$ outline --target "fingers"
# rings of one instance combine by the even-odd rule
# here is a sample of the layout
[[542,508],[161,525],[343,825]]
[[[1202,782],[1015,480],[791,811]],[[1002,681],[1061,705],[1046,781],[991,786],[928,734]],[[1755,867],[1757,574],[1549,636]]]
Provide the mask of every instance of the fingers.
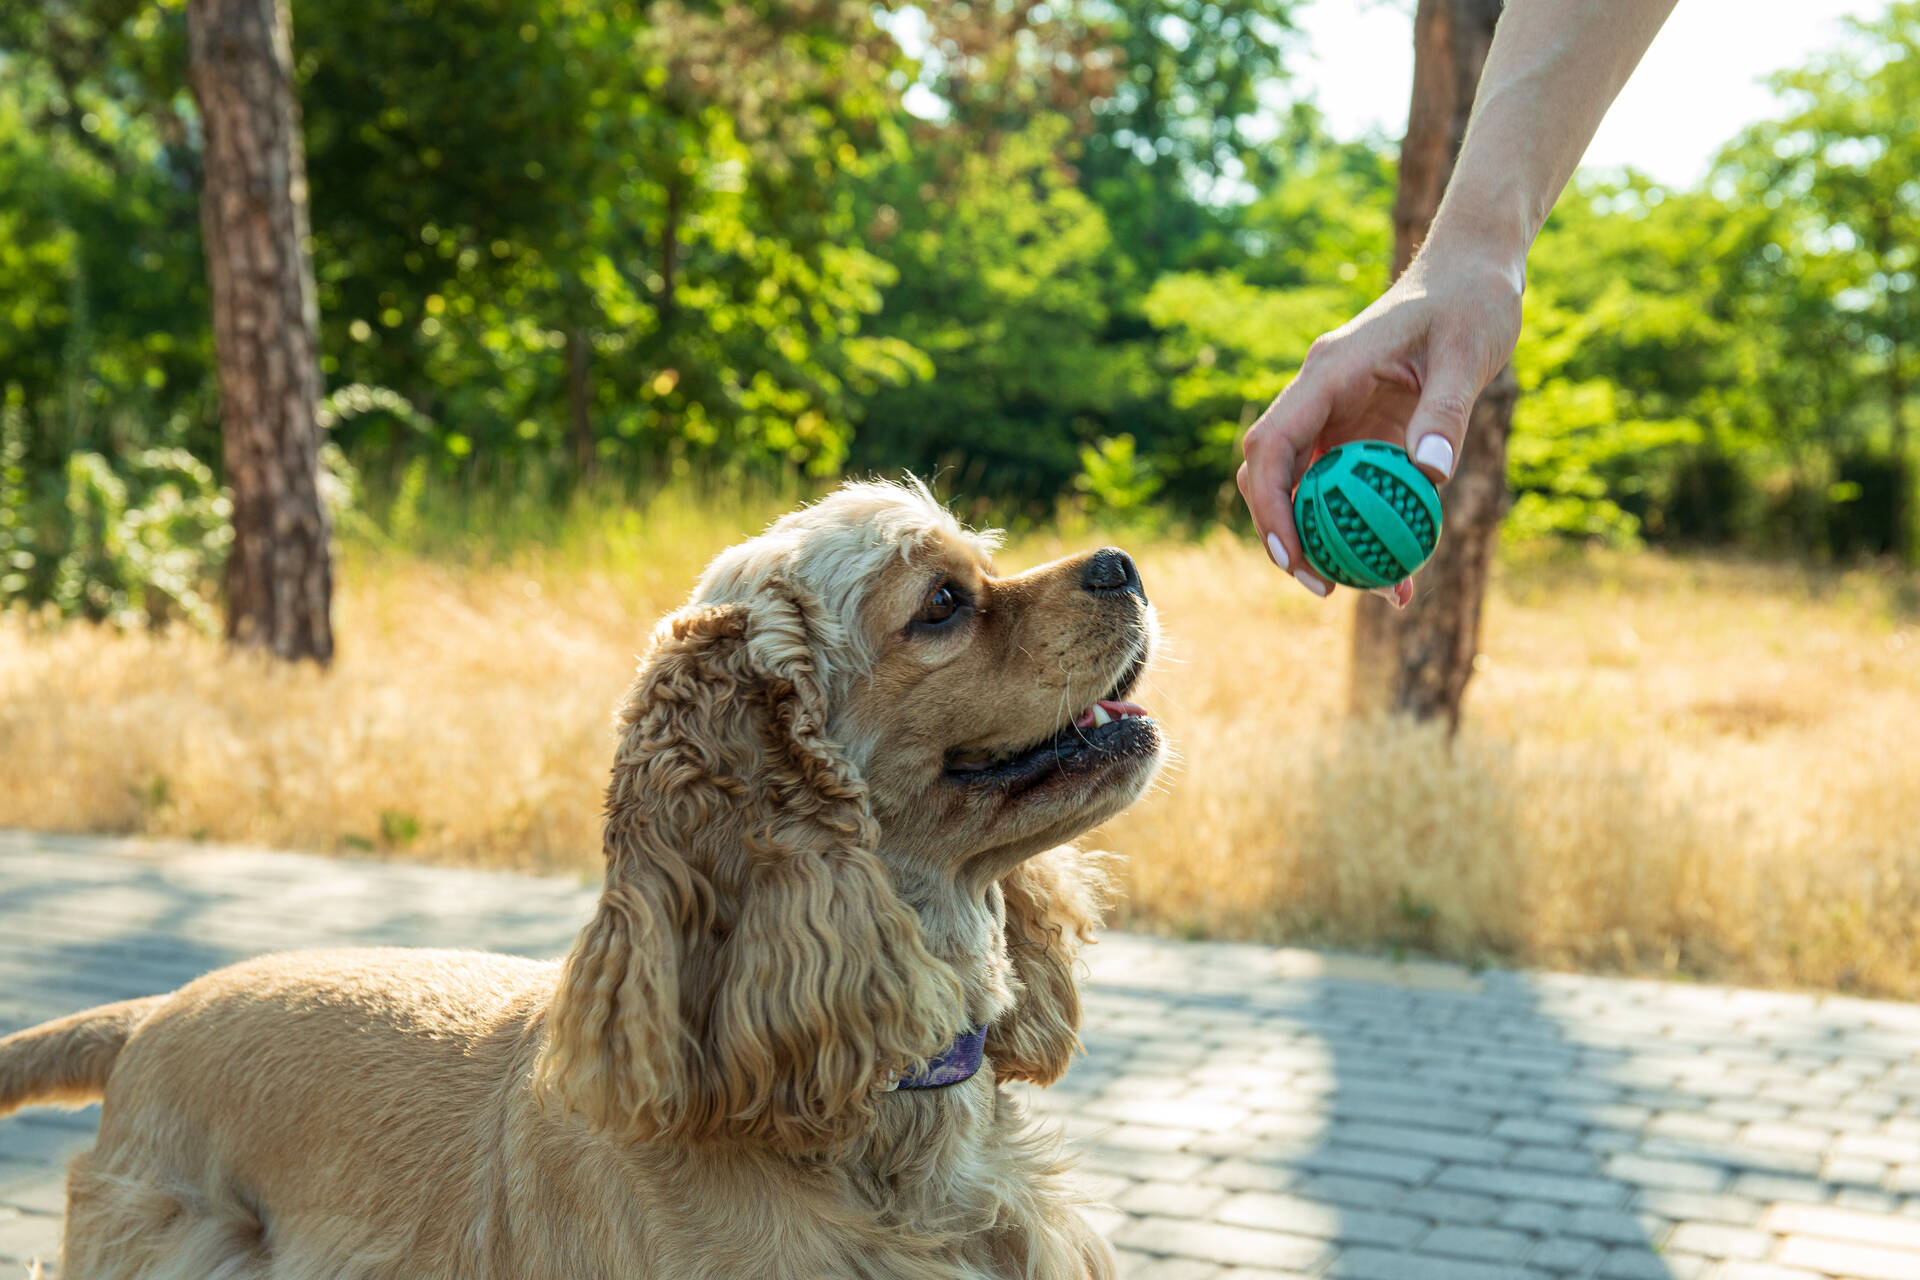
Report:
[[1331,409],[1328,399],[1304,370],[1302,377],[1289,386],[1248,433],[1243,444],[1246,459],[1235,477],[1266,552],[1276,565],[1315,595],[1325,598],[1333,586],[1312,571],[1304,557],[1293,517],[1292,500],[1300,471],[1300,461],[1321,434]]
[[1437,365],[1430,372],[1415,410],[1408,422],[1405,447],[1415,462],[1437,483],[1444,483],[1454,472],[1467,429],[1472,409],[1481,389],[1472,374],[1458,367]]
[[[1287,573],[1313,594],[1324,598],[1331,591],[1331,584],[1326,583],[1304,566],[1292,520],[1290,501],[1283,505],[1282,514],[1276,518],[1284,520],[1288,538],[1283,540],[1281,530],[1257,528],[1257,533],[1268,556],[1281,571]],[[1254,471],[1250,463],[1244,461],[1236,474],[1236,482],[1250,509],[1254,509],[1254,494],[1263,483],[1254,479]],[[1292,488],[1289,468],[1283,468],[1289,478],[1279,483],[1280,491],[1285,492]],[[1290,551],[1286,545],[1287,539],[1293,540],[1294,549]],[[1256,526],[1262,525],[1261,518],[1256,514]]]
[[1388,587],[1373,589],[1370,593],[1385,600],[1397,609],[1404,609],[1410,604],[1413,593],[1413,586],[1410,578]]

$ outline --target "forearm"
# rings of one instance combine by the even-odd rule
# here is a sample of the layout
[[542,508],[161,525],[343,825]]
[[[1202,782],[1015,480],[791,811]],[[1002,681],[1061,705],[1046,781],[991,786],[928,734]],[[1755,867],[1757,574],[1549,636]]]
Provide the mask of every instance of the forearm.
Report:
[[1526,254],[1611,104],[1674,6],[1676,0],[1510,0],[1496,28],[1459,158],[1428,239],[1431,244],[1493,256],[1518,284]]

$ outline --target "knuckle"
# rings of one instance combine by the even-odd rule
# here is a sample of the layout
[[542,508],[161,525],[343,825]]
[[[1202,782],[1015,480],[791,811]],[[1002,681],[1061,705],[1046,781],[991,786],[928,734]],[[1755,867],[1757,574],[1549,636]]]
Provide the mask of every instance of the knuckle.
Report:
[[1469,416],[1477,398],[1477,394],[1463,387],[1451,386],[1433,389],[1425,398],[1426,406],[1442,417],[1455,420],[1464,420]]
[[1242,441],[1243,469],[1248,465],[1264,458],[1270,448],[1272,432],[1269,418],[1264,416],[1245,433]]

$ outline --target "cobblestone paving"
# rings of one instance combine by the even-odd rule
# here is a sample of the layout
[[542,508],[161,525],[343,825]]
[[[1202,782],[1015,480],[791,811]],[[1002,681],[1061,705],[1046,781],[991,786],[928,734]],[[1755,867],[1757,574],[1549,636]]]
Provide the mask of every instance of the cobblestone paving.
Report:
[[[1505,1280],[1561,1276],[1611,1280],[1920,1280],[1920,1007],[1699,986],[1404,965],[1253,946],[1179,943],[1113,934],[1091,953],[1085,1060],[1035,1104],[1063,1118],[1090,1187],[1112,1206],[1096,1213],[1134,1280]],[[0,1032],[102,1001],[167,990],[207,970],[259,951],[354,943],[406,943],[558,955],[586,916],[593,892],[575,882],[202,847],[0,833]],[[63,1160],[89,1142],[98,1113],[32,1110],[0,1122],[0,1277],[29,1256],[55,1254]]]

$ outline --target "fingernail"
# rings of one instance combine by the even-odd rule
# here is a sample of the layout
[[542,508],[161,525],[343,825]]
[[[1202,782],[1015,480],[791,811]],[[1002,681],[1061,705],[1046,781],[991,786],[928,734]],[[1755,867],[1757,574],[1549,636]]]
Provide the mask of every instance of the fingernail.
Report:
[[1307,589],[1315,595],[1323,598],[1327,596],[1330,589],[1328,585],[1303,569],[1294,571],[1293,576]]
[[1454,464],[1455,456],[1453,447],[1447,438],[1438,434],[1428,434],[1419,441],[1414,456],[1416,462],[1436,470],[1444,477],[1450,477]]
[[1265,540],[1265,544],[1272,559],[1283,572],[1289,570],[1290,564],[1288,555],[1283,545],[1275,533],[1267,533]]

